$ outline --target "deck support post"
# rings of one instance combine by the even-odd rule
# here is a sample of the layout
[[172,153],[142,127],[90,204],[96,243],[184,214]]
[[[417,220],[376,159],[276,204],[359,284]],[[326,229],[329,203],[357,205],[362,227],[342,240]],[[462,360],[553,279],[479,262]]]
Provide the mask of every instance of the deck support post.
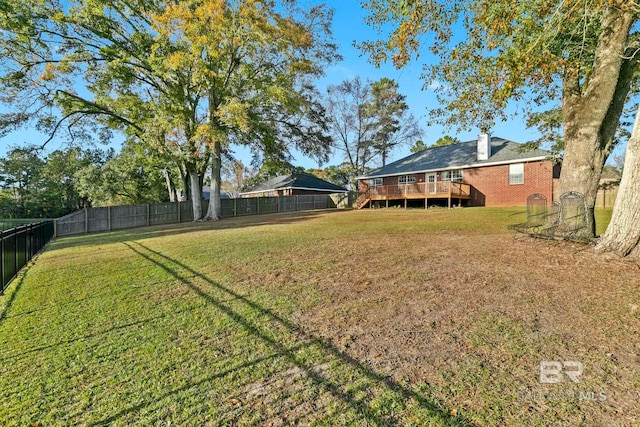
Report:
[[407,207],[407,199],[405,196],[404,203],[404,208],[406,211]]
[[425,197],[425,211],[428,207],[428,198]]
[[390,200],[386,199],[386,209],[390,208],[389,207],[389,201]]

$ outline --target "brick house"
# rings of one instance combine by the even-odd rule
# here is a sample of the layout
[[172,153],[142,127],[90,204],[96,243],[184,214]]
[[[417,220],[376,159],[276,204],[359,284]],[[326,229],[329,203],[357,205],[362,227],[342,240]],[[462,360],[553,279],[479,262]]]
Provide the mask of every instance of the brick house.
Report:
[[289,175],[278,176],[255,187],[248,191],[240,193],[240,197],[244,198],[259,197],[274,197],[300,195],[317,195],[339,193],[347,193],[348,191],[344,188],[305,172],[295,172]]
[[559,177],[560,167],[550,160],[551,152],[538,149],[526,149],[522,144],[483,134],[476,140],[458,143],[446,146],[429,148],[374,170],[358,178],[359,199],[355,202],[357,208],[383,203],[387,208],[390,204],[422,204],[426,207],[434,205],[453,206],[518,206],[526,204],[526,197],[533,193],[541,193],[549,200],[553,200],[553,179]]

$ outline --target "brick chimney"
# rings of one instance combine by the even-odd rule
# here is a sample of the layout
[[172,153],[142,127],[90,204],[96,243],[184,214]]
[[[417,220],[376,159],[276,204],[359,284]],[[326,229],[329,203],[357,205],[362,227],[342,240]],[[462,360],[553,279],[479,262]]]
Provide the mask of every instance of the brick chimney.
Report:
[[486,133],[483,133],[478,136],[477,145],[477,161],[487,160],[491,155],[491,139],[490,135]]

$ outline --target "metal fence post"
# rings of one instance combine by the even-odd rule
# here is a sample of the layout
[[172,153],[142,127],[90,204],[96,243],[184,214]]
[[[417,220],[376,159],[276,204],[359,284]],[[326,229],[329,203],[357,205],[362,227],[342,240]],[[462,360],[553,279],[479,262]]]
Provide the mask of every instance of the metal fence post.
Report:
[[28,250],[29,257],[28,255],[29,261],[33,256],[33,234],[32,236],[33,230],[33,226],[34,225],[30,224],[27,227],[27,239],[26,241],[29,247]]
[[88,221],[88,208],[85,208],[85,233],[87,233],[89,232]]
[[111,231],[111,206],[108,206],[107,209],[108,209],[107,214],[108,227],[108,231]]
[[257,202],[257,206],[256,211],[259,216],[260,212],[260,200],[261,198],[259,196],[256,198]]
[[1,279],[0,288],[0,295],[4,294],[5,285],[4,278],[4,260],[5,256],[4,243],[4,230],[0,230],[0,281]]
[[181,221],[181,202],[179,201],[177,201],[177,222],[180,223]]
[[14,267],[15,271],[14,275],[17,274],[18,268],[18,260],[17,251],[18,253],[17,246],[18,242],[17,235],[17,228],[15,228],[14,231]]
[[295,197],[295,211],[298,211],[299,209],[299,197],[297,194]]
[[150,204],[146,204],[146,223],[148,227],[150,224]]
[[234,200],[233,211],[233,216],[236,217],[237,215],[237,198],[232,199]]

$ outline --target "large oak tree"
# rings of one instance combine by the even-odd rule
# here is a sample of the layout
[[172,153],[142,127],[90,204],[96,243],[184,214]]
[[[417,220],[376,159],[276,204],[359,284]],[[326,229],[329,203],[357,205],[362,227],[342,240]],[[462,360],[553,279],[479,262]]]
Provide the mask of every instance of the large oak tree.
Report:
[[[425,1],[411,0],[396,2],[369,0],[363,4],[370,11],[369,22],[378,28],[383,35],[380,40],[362,43],[361,47],[377,64],[390,59],[399,67],[423,53],[426,47],[440,59],[432,64],[425,65],[424,76],[428,84],[438,81],[441,108],[434,110],[434,118],[443,123],[468,128],[490,129],[496,119],[505,118],[508,101],[522,101],[530,111],[532,105],[561,105],[564,134],[564,157],[559,191],[575,190],[584,194],[587,202],[589,224],[588,235],[595,231],[593,214],[600,172],[616,141],[615,134],[638,69],[639,50],[636,24],[640,9],[635,2],[622,0],[551,0],[526,2],[515,0],[496,1],[490,0]],[[391,27],[389,34],[382,31]]]
[[273,1],[251,1],[193,0],[167,4],[163,11],[153,16],[153,25],[158,34],[180,47],[166,59],[169,66],[179,70],[185,62],[194,66],[193,81],[205,100],[207,119],[197,130],[197,135],[203,139],[209,152],[212,190],[206,218],[215,220],[221,218],[220,189],[223,151],[232,142],[251,146],[269,155],[285,156],[291,146],[325,160],[329,149],[329,141],[323,121],[323,111],[314,100],[315,94],[310,80],[322,74],[325,65],[336,59],[329,29],[332,14],[323,5],[304,10],[296,8],[295,2],[288,2],[279,9]]
[[323,112],[318,103],[311,82],[336,57],[329,30],[331,14],[323,5],[303,11],[296,7],[296,1],[285,1],[281,6],[272,1],[221,1],[102,0],[60,3],[52,0],[4,2],[0,2],[3,29],[0,50],[4,55],[2,63],[3,101],[13,107],[13,112],[2,117],[2,129],[9,131],[19,126],[34,124],[54,137],[65,125],[68,130],[81,124],[122,130],[129,138],[135,137],[177,162],[184,181],[189,176],[195,219],[200,217],[200,187],[206,167],[211,169],[213,193],[208,218],[220,218],[219,189],[222,154],[230,142],[246,144],[271,156],[286,157],[292,145],[308,154],[323,158],[328,152],[328,139],[324,133]]

